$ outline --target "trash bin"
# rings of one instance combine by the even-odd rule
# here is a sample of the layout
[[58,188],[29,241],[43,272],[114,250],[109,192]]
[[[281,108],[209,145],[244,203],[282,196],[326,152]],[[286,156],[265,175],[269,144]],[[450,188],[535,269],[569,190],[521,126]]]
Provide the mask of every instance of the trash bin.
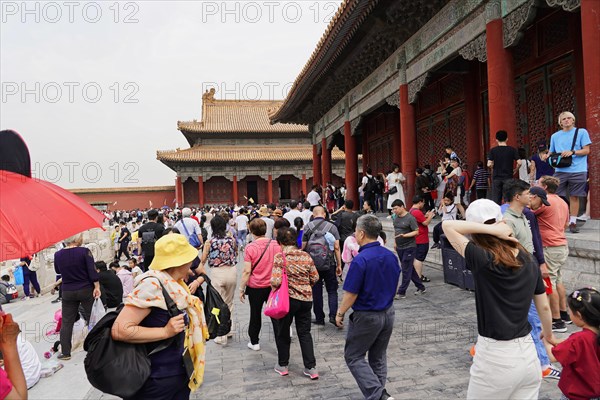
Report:
[[463,272],[465,270],[464,263],[464,258],[455,251],[447,240],[445,235],[441,235],[440,241],[442,249],[442,258],[443,266],[444,282],[450,284],[464,288],[464,284],[465,276]]

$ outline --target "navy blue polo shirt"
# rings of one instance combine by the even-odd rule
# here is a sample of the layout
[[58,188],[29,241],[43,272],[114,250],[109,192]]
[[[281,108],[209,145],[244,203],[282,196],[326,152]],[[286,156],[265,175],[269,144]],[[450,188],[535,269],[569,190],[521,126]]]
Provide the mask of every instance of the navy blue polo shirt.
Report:
[[399,280],[400,272],[400,267],[396,255],[386,248],[380,245],[378,240],[360,247],[359,253],[353,260],[349,268],[343,287],[345,291],[358,295],[357,299],[352,307],[354,311],[380,311],[388,309],[392,304],[395,295]]

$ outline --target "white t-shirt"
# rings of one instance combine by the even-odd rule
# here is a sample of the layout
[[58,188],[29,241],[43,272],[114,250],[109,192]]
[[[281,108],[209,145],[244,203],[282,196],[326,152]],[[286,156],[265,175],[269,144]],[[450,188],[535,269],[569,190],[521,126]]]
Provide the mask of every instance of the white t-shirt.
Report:
[[531,161],[526,159],[521,159],[521,164],[518,171],[519,173],[519,179],[524,181],[528,183],[530,183],[530,179],[529,168],[531,165]]
[[26,381],[27,387],[29,389],[35,385],[39,381],[42,367],[41,362],[32,344],[23,338],[21,333],[17,338],[17,348],[20,361]]
[[248,223],[249,221],[246,215],[238,215],[235,220],[235,222],[237,225],[237,230],[239,231],[248,230]]
[[301,216],[305,225],[309,223],[310,221],[310,219],[313,214],[309,209],[306,209],[301,212]]
[[293,227],[294,227],[294,222],[295,218],[300,217],[302,217],[302,212],[297,209],[292,209],[294,210],[291,210],[285,214],[284,213],[284,218],[288,220],[290,222],[290,226]]
[[313,190],[309,192],[306,198],[306,200],[310,203],[311,207],[319,205],[319,201],[321,200],[321,196],[315,191]]

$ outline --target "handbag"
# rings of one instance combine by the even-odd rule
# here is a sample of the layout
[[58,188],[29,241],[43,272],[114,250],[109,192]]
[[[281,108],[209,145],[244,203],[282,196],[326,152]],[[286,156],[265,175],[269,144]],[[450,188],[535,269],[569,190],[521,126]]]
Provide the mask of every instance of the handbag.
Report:
[[393,186],[388,190],[387,194],[390,195],[396,194],[398,191],[397,185],[396,187],[395,185]]
[[23,269],[21,266],[17,266],[14,271],[13,274],[15,282],[15,285],[24,285],[24,280]]
[[[566,168],[572,165],[572,156],[564,157],[561,156],[561,153],[551,153],[547,160],[548,164],[554,168]],[[575,147],[579,128],[576,129],[573,139],[572,145],[570,151],[573,152]]]
[[232,323],[230,310],[218,291],[212,284],[210,278],[205,274],[200,274],[204,279],[207,285],[205,298],[204,309],[205,318],[209,335],[209,339],[213,339],[219,336],[225,336],[230,332]]
[[[91,385],[100,391],[123,398],[130,398],[141,389],[151,374],[151,362],[149,356],[165,349],[170,346],[178,335],[158,342],[156,347],[149,353],[146,344],[136,344],[119,341],[112,339],[111,328],[124,306],[122,304],[117,310],[108,313],[91,329],[84,342],[84,349],[87,353],[84,363],[87,378]],[[176,305],[158,278],[170,317],[178,315],[179,311]]]
[[187,228],[183,219],[182,218],[181,222],[185,232],[188,237],[188,240],[189,244],[195,248],[197,248],[201,247],[201,243],[196,234],[190,235],[190,234]]
[[283,253],[283,262],[284,264],[282,270],[281,284],[279,288],[271,291],[266,304],[264,312],[265,315],[274,319],[280,319],[286,316],[289,312],[289,289],[286,269],[287,263],[285,254]]

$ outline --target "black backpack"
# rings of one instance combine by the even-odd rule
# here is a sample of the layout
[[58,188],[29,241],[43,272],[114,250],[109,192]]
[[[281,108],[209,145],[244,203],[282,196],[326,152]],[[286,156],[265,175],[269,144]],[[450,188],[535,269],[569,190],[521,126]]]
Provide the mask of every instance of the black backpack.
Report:
[[428,180],[428,189],[431,191],[436,190],[440,183],[440,179],[438,175],[432,171],[427,169],[424,173]]
[[212,286],[210,278],[205,274],[201,274],[207,284],[204,307],[204,312],[210,339],[213,339],[219,336],[225,336],[230,332],[232,323],[230,310],[217,290]]
[[377,183],[374,177],[372,176],[367,178],[369,179],[365,185],[364,190],[365,193],[370,192],[375,192],[377,189]]
[[[168,339],[158,342],[157,346],[149,352],[146,344],[136,344],[113,340],[111,331],[115,321],[123,308],[122,304],[117,310],[108,313],[91,329],[84,342],[84,349],[87,353],[84,363],[87,378],[91,385],[102,392],[124,398],[131,397],[141,389],[151,374],[151,364],[149,356],[165,349],[171,345],[180,334]],[[174,317],[180,313],[176,305],[158,278],[156,278],[160,283],[170,317]],[[146,277],[142,279],[154,278]]]
[[156,241],[156,237],[155,232],[154,230],[149,230],[142,233],[142,238],[141,236],[142,242],[142,246],[146,247],[147,246],[153,246]]

